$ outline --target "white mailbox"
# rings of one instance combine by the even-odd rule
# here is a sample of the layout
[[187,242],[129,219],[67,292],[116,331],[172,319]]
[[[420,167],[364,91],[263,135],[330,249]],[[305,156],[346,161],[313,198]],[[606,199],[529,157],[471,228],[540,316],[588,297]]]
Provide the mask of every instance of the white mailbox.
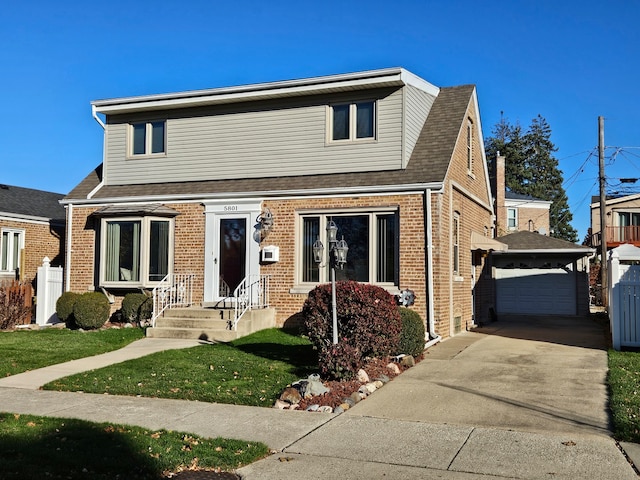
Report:
[[261,252],[261,262],[279,262],[279,247],[275,246],[264,246]]

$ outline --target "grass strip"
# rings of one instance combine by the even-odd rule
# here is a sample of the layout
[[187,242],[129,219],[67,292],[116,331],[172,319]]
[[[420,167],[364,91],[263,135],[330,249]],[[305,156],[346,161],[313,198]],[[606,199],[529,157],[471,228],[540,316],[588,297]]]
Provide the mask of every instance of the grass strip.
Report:
[[59,329],[44,329],[35,331],[19,330],[8,332],[0,332],[0,376],[4,377],[68,361],[91,356],[115,350],[123,347],[134,341],[144,337],[144,330],[137,328],[128,329],[108,329],[84,332],[75,330]]
[[230,404],[269,407],[287,385],[317,370],[317,357],[308,339],[277,329],[267,329],[227,344],[207,344],[187,349],[165,351],[100,369],[82,373],[56,380],[44,386],[43,389],[54,390],[179,399]]
[[79,420],[54,418],[6,413],[0,413],[0,469],[2,479],[31,479],[40,478],[63,479],[157,479],[168,473],[191,469],[230,471],[265,457],[268,453],[268,447],[262,443],[218,438],[209,439],[186,433],[161,430],[153,431],[143,428],[104,423],[99,424]]
[[640,443],[640,355],[636,352],[622,352],[610,350],[608,356],[609,367],[608,380],[610,395],[610,406],[614,431],[614,435],[617,440]]

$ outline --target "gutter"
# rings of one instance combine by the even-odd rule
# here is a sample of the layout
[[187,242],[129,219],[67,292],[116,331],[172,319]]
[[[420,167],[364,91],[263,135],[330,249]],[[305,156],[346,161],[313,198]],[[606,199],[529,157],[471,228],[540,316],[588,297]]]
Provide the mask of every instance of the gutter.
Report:
[[67,212],[67,223],[68,228],[66,230],[66,244],[65,267],[65,272],[64,291],[66,292],[70,291],[71,263],[71,256],[72,236],[73,204],[69,204],[66,206]]

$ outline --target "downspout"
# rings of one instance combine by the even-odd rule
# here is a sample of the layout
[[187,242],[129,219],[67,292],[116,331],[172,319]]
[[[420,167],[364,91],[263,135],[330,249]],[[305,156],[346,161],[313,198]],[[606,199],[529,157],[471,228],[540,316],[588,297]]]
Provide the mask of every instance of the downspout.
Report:
[[426,349],[439,342],[442,338],[435,333],[434,310],[433,252],[433,238],[432,225],[431,202],[431,189],[426,188],[424,193],[425,197],[425,214],[426,254],[426,276],[427,298],[427,311],[428,327],[425,340],[425,349]]
[[71,263],[71,259],[72,231],[73,209],[73,204],[69,203],[66,207],[67,208],[66,233],[66,244],[65,267],[65,277],[64,288],[65,292],[70,291],[70,281]]

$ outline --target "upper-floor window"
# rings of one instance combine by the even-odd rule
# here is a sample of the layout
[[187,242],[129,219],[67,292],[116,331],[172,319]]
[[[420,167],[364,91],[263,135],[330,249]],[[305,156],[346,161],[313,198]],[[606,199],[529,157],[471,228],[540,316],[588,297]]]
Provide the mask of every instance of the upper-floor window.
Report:
[[636,226],[640,225],[640,213],[632,212],[618,212],[618,226]]
[[467,125],[466,145],[467,149],[467,167],[468,173],[472,173],[473,165],[473,122],[470,120],[468,120]]
[[157,121],[134,123],[130,124],[130,156],[146,155],[164,154],[166,150],[166,121]]
[[20,267],[21,252],[24,247],[24,231],[16,229],[2,229],[2,235],[0,245],[0,271],[8,272],[9,271],[14,271]]
[[508,208],[507,211],[507,225],[508,229],[516,229],[517,227],[517,209],[515,208]]
[[101,230],[100,274],[101,285],[116,287],[140,287],[151,286],[159,282],[169,273],[173,252],[173,223],[171,219],[151,217],[130,217],[132,218],[102,219]]
[[346,104],[338,104],[330,106],[330,123],[331,127],[330,138],[331,141],[350,141],[364,139],[374,139],[376,134],[376,102],[372,101],[365,101]]
[[397,211],[386,211],[326,214],[305,214],[300,216],[302,237],[300,240],[302,257],[299,263],[299,277],[302,283],[316,283],[329,281],[329,268],[320,267],[314,262],[313,245],[317,239],[324,244],[325,266],[329,263],[329,246],[326,237],[326,226],[332,219],[338,228],[338,239],[344,239],[348,244],[347,262],[342,269],[336,269],[337,280],[352,280],[375,284],[399,285],[399,280],[399,228]]

